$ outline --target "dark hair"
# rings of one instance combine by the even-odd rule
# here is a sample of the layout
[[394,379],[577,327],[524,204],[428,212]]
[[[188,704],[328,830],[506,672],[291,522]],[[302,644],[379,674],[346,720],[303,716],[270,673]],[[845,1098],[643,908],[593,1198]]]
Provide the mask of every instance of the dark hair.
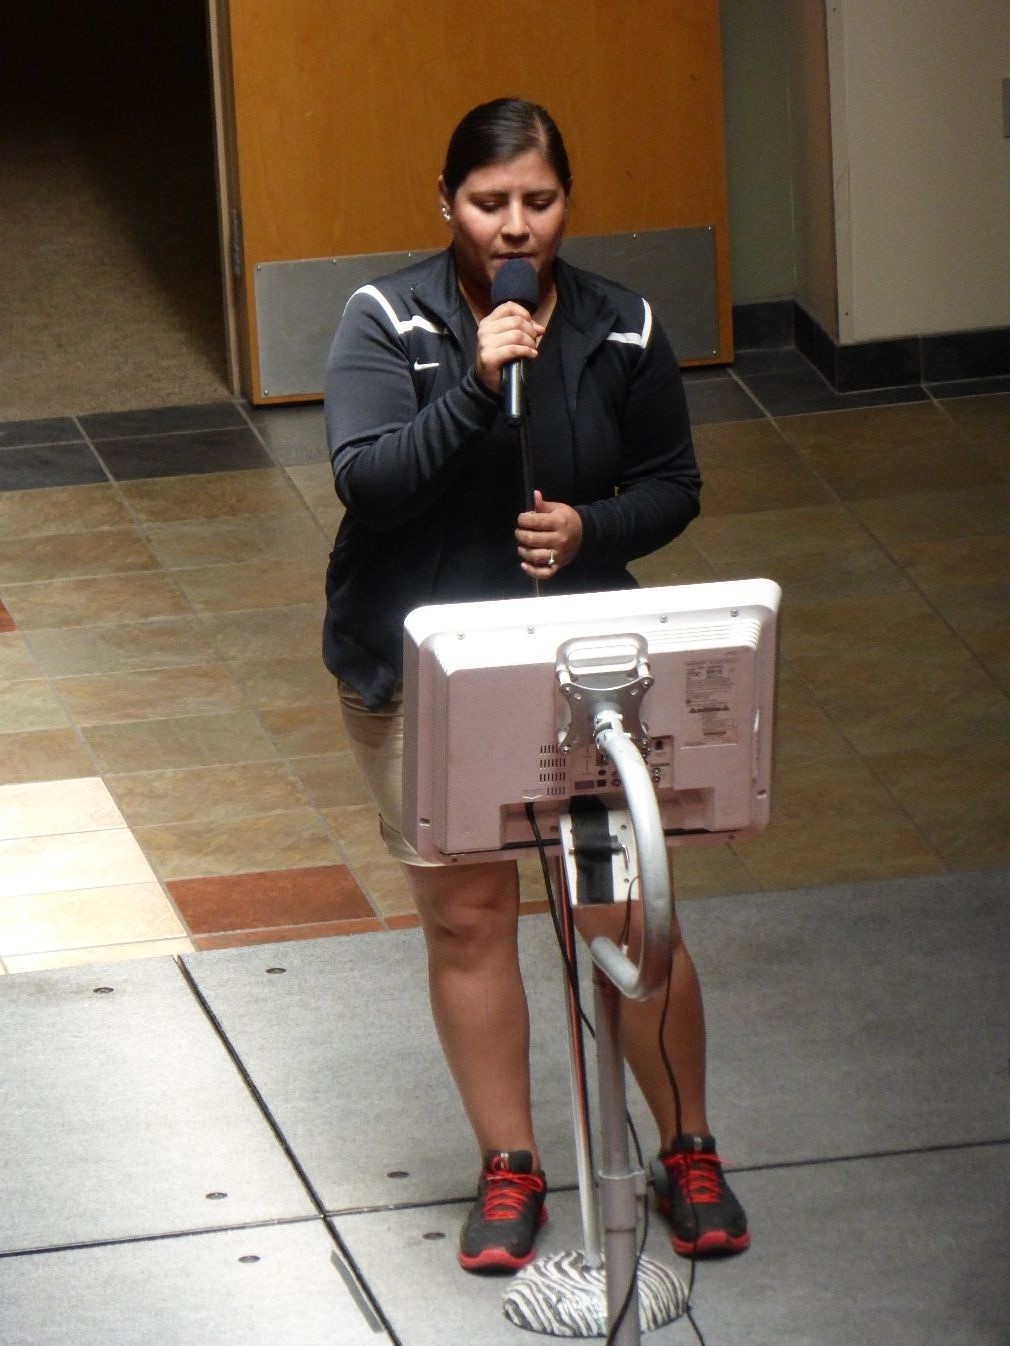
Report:
[[465,115],[453,132],[448,145],[442,177],[450,201],[466,177],[475,169],[514,158],[532,150],[540,151],[551,166],[568,194],[572,179],[567,153],[561,133],[550,114],[540,105],[519,98],[505,97],[478,105]]

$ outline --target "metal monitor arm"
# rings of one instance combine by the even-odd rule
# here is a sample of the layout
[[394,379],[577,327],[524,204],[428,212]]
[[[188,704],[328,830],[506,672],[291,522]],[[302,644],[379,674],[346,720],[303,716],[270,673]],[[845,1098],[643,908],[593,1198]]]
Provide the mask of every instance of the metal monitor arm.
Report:
[[589,947],[594,960],[625,997],[639,1002],[653,997],[665,987],[671,958],[670,932],[672,913],[669,873],[659,807],[645,756],[650,741],[641,719],[642,698],[654,682],[650,669],[646,641],[636,633],[603,639],[573,639],[560,646],[556,668],[557,685],[570,719],[558,732],[558,744],[563,753],[590,741],[615,766],[626,798],[636,844],[642,913],[642,939],[637,966],[610,938],[598,937]]

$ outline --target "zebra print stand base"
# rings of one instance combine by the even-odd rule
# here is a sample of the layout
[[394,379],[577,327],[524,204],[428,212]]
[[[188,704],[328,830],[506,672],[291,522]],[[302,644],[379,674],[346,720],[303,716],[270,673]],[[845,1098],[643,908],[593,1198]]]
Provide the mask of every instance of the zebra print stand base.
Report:
[[[567,1252],[539,1259],[523,1269],[512,1279],[503,1301],[505,1317],[516,1326],[538,1333],[567,1338],[606,1337],[608,1331],[605,1268],[586,1266],[583,1252]],[[638,1269],[639,1315],[641,1332],[651,1331],[672,1321],[683,1313],[687,1302],[686,1288],[670,1268],[643,1256]]]

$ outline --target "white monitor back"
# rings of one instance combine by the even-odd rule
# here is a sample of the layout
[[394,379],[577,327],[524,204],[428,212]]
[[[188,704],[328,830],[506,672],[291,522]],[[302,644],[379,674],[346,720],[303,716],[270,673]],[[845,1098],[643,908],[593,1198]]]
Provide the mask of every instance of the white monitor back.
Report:
[[407,615],[404,631],[403,835],[423,858],[446,863],[516,857],[536,847],[525,806],[532,801],[548,851],[559,846],[559,819],[575,797],[598,796],[615,808],[624,800],[619,779],[592,741],[562,752],[558,739],[570,725],[569,703],[560,692],[556,668],[561,648],[573,639],[598,638],[604,645],[625,635],[646,645],[651,683],[639,706],[646,751],[668,845],[726,841],[760,831],[769,816],[777,616],[781,593],[773,580],[749,580],[423,607]]

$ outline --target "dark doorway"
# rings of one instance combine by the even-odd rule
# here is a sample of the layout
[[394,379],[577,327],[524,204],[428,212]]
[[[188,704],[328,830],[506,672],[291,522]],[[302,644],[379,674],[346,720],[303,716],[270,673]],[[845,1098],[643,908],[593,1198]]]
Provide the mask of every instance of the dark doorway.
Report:
[[9,8],[2,22],[4,62],[0,164],[3,187],[4,326],[0,366],[0,420],[202,401],[228,396],[216,197],[213,112],[205,0],[146,5],[130,0],[94,0],[89,4],[39,0]]

